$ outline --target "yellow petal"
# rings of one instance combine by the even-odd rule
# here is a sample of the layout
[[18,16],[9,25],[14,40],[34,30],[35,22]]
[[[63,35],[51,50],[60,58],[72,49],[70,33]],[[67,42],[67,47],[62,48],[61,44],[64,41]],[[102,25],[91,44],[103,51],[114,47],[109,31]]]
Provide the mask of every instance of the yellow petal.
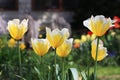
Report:
[[49,43],[47,39],[31,39],[32,47],[36,54],[41,55],[39,56],[44,56],[48,51],[50,47]]
[[28,28],[28,20],[24,20],[26,19],[22,20],[22,21],[19,28],[19,36],[21,39],[26,32],[27,32]]
[[28,20],[26,20],[24,19],[20,24],[20,20],[18,19],[14,19],[8,22],[8,27],[7,28],[10,34],[13,38],[17,40],[21,39],[27,30],[28,28],[27,29]]
[[[104,46],[103,48],[103,42],[100,40],[98,47],[98,52],[97,61],[100,61],[104,59],[107,55],[107,50]],[[96,54],[97,43],[97,39],[93,41],[92,44],[92,49],[91,54],[93,59],[95,60]]]
[[16,42],[12,37],[8,42],[8,47],[15,47],[16,46]]
[[75,38],[74,43],[76,43],[80,44],[81,42],[81,40],[80,39],[76,39]]
[[21,44],[20,42],[20,46],[19,44],[21,50],[23,50],[27,47],[26,46],[23,42]]
[[65,38],[62,34],[58,33],[59,34],[54,34],[52,35],[53,41],[53,47],[56,48],[58,47],[64,42]]
[[112,20],[110,18],[106,18],[102,15],[98,15],[94,17],[92,15],[91,18],[88,19],[84,21],[83,22],[84,26],[85,26],[90,30],[96,35],[99,36],[103,36],[106,32],[111,26],[112,24]]
[[15,39],[17,37],[18,31],[18,25],[14,23],[11,21],[9,21],[8,24],[8,31],[9,31],[11,36]]
[[72,38],[68,40],[65,40],[63,44],[56,49],[56,52],[58,56],[62,57],[66,57],[70,52],[72,48],[73,39]]
[[52,32],[50,28],[46,28],[46,37],[49,41],[52,47],[55,48],[59,47],[64,41],[67,37],[68,39],[69,33],[67,29],[65,29],[65,28],[60,31],[59,29],[54,29]]
[[87,41],[87,36],[86,35],[82,35],[81,38],[82,43],[83,42]]

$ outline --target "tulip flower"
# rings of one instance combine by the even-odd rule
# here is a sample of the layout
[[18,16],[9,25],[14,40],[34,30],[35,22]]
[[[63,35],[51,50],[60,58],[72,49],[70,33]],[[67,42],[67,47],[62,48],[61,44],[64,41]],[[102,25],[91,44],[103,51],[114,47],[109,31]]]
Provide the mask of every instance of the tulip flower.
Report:
[[120,18],[118,16],[114,16],[113,20],[115,21],[114,26],[112,27],[116,28],[120,28]]
[[22,42],[21,41],[20,45],[19,45],[21,50],[24,50],[26,47],[26,45]]
[[74,39],[74,43],[76,43],[80,44],[81,42],[81,40],[79,39]]
[[[104,59],[108,54],[107,55],[107,50],[104,46],[103,48],[103,43],[100,39],[98,46],[98,50],[97,61],[100,61]],[[92,48],[91,55],[92,53],[92,57],[95,61],[96,53],[97,43],[97,39],[95,39],[96,40],[93,40],[92,44]]]
[[[60,30],[56,28],[56,29],[54,29],[52,32],[51,29],[46,27],[46,37],[50,43],[51,46],[55,49],[61,45],[62,45],[64,41],[69,37],[70,34],[69,34],[69,32],[67,28],[63,28],[62,30]],[[54,55],[55,73],[54,72],[55,80],[58,78],[56,77],[56,52],[55,52],[55,55]],[[56,50],[55,50],[56,51]]]
[[81,38],[81,42],[83,43],[87,41],[87,36],[86,35],[82,35]]
[[73,39],[72,38],[70,39],[65,40],[63,44],[56,49],[56,52],[58,56],[62,57],[66,57],[70,52],[72,48]]
[[28,29],[28,18],[27,20],[25,19],[20,22],[20,20],[18,19],[12,19],[14,20],[10,20],[8,23],[8,24],[7,28],[10,34],[13,39],[18,40],[18,45],[17,43],[18,47],[19,59],[19,64],[20,70],[19,71],[19,75],[22,76],[22,69],[21,60],[21,56],[19,44],[19,41],[27,31]]
[[41,55],[39,56],[44,56],[48,51],[50,47],[49,41],[46,39],[33,39],[32,37],[31,41],[32,47],[36,54]]
[[54,29],[52,32],[50,28],[46,28],[46,36],[50,43],[53,48],[56,48],[60,46],[65,40],[66,39],[69,37],[69,32],[67,28],[63,28],[61,31],[58,29]]
[[84,26],[85,26],[97,36],[103,36],[106,32],[112,25],[112,20],[110,18],[106,18],[102,15],[98,15],[94,17],[92,15],[91,18],[87,19],[88,20],[83,21]]
[[8,42],[8,47],[10,47],[11,48],[16,46],[16,42],[12,37]]
[[56,49],[56,54],[61,57],[62,57],[62,80],[65,80],[65,77],[64,74],[65,76],[64,71],[65,73],[64,68],[64,57],[66,57],[70,52],[72,48],[73,38],[69,39],[66,39],[63,44]]
[[14,20],[10,20],[8,23],[8,27],[7,28],[9,32],[12,37],[13,38],[17,40],[20,40],[23,36],[25,33],[26,31],[27,33],[28,27],[28,19],[26,20],[27,19],[22,20],[21,24],[19,19],[12,19]]
[[79,39],[74,39],[74,42],[73,47],[75,48],[79,48],[80,46],[81,40]]

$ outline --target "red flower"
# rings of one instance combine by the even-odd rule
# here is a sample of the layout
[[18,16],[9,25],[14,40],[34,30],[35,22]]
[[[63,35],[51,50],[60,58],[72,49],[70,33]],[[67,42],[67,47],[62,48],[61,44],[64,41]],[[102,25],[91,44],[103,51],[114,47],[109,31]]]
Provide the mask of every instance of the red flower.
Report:
[[93,33],[94,32],[88,31],[87,34],[91,36]]
[[114,16],[113,20],[115,20],[114,26],[112,27],[116,28],[120,28],[120,18],[118,16]]

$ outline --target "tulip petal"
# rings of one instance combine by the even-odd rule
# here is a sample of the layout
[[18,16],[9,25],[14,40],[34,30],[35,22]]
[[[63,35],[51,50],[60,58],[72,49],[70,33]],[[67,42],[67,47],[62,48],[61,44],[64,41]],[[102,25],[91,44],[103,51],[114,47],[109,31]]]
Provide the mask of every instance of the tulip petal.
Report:
[[[100,39],[98,47],[98,52],[97,61],[100,61],[104,59],[107,55],[107,50],[104,46],[103,48],[103,43]],[[97,43],[97,39],[93,41],[92,44],[92,49],[91,54],[93,59],[95,60],[96,54]]]
[[53,48],[56,48],[60,46],[69,35],[69,33],[67,29],[65,28],[64,27],[61,31],[58,29],[57,28],[55,29],[51,32],[51,29],[46,27],[46,36],[50,43]]
[[9,21],[8,24],[8,30],[13,38],[16,38],[18,34],[18,28],[17,27],[19,26],[11,21]]
[[28,29],[28,25],[27,27],[28,23],[28,20],[24,20],[26,19],[22,20],[21,24],[19,19],[12,19],[14,20],[10,20],[8,23],[8,27],[7,28],[10,34],[14,39],[18,40],[22,38],[25,33]]
[[91,18],[87,19],[88,20],[83,21],[83,25],[86,27],[96,35],[99,36],[103,36],[108,29],[112,26],[112,20],[110,18],[106,18],[102,15],[98,15],[94,17],[92,15]]
[[72,48],[73,38],[72,38],[68,40],[65,40],[63,44],[56,49],[56,52],[58,56],[62,57],[66,57],[70,52]]
[[41,55],[39,56],[44,56],[48,51],[50,47],[49,43],[47,39],[33,39],[32,37],[31,41],[32,47],[36,54]]

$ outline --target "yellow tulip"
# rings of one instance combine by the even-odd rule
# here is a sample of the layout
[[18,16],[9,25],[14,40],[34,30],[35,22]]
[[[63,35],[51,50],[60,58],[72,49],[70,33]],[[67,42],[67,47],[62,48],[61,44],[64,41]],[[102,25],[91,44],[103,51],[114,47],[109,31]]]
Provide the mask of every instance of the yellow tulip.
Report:
[[[107,55],[107,50],[104,46],[103,48],[103,43],[100,39],[98,46],[98,52],[97,61],[100,61],[104,59],[108,54]],[[92,48],[91,55],[92,53],[92,57],[95,61],[96,53],[97,41],[97,39],[95,39],[96,40],[93,40],[92,44]]]
[[11,48],[16,46],[16,42],[12,37],[8,42],[8,47],[12,47]]
[[90,41],[91,36],[92,35],[87,34],[86,36],[88,41],[89,39]]
[[44,36],[41,34],[39,34],[39,38],[42,38]]
[[91,35],[91,40],[94,40],[96,37],[96,35],[94,34]]
[[52,32],[50,28],[46,28],[46,37],[49,41],[52,47],[55,48],[59,47],[65,40],[66,39],[69,37],[69,32],[67,28],[63,28],[61,31],[58,29],[54,29]]
[[20,44],[20,49],[23,50],[27,47],[26,46],[22,41]]
[[63,44],[56,49],[56,52],[58,56],[62,57],[66,57],[70,52],[72,48],[73,39],[72,38],[70,39],[65,40]]
[[97,36],[103,36],[106,32],[112,25],[112,20],[110,18],[106,18],[102,15],[98,15],[94,17],[92,15],[91,18],[87,19],[88,20],[83,21],[84,26],[85,26]]
[[111,36],[115,36],[116,34],[116,32],[112,31],[111,34]]
[[48,51],[50,47],[49,41],[46,39],[33,39],[32,37],[31,41],[32,47],[36,54],[41,55],[39,56],[44,56]]
[[81,38],[82,43],[85,43],[83,42],[87,41],[87,36],[86,35],[82,35]]
[[80,39],[76,39],[75,38],[74,43],[76,43],[80,44],[81,42],[81,40]]
[[27,33],[28,27],[28,20],[29,19],[25,20],[26,19],[22,20],[21,24],[19,19],[12,19],[14,20],[10,20],[8,23],[8,27],[7,28],[9,32],[12,37],[13,38],[17,40],[20,40],[23,36],[25,33],[26,31]]

